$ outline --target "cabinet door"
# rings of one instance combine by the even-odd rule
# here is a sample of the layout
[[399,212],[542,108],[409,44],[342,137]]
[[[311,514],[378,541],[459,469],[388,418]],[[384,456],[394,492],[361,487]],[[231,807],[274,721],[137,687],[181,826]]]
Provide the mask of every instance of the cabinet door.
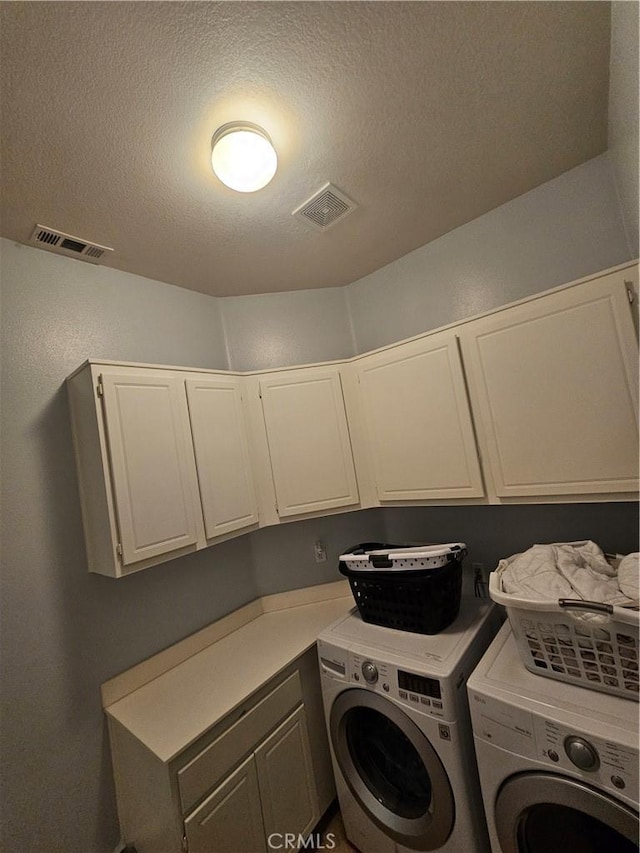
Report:
[[362,359],[358,368],[358,378],[378,497],[382,501],[480,497],[484,492],[473,428],[457,342],[453,333],[447,332],[407,343]]
[[189,853],[222,853],[226,851],[237,853],[264,853],[266,847],[255,761],[252,755],[232,774],[193,812],[185,820],[185,833],[188,844]]
[[256,763],[265,829],[267,837],[272,833],[294,833],[296,837],[310,833],[320,818],[313,772],[305,712],[303,705],[287,718],[255,752]]
[[490,467],[498,496],[581,494],[635,491],[638,487],[638,348],[624,281],[624,274],[617,273],[552,293],[466,324],[460,331],[464,364],[469,378],[472,403],[480,415]]
[[350,505],[358,502],[358,492],[339,372],[311,368],[260,380],[260,392],[279,516],[281,517]]
[[195,499],[197,487],[188,456],[190,442],[188,416],[183,386],[179,378],[148,376],[142,373],[134,375],[102,374],[103,406],[109,446],[114,493],[122,553],[122,561],[125,565],[164,554],[196,543]]
[[259,523],[248,447],[241,392],[240,380],[232,376],[185,380],[198,478],[206,535],[208,539]]

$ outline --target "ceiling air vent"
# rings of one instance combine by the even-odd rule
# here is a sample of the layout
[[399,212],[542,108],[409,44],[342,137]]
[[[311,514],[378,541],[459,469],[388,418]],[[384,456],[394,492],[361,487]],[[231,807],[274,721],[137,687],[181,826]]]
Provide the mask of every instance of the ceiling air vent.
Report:
[[294,211],[293,215],[320,231],[325,231],[330,227],[353,211],[358,205],[332,184],[328,183]]
[[115,251],[111,248],[90,242],[78,237],[38,224],[32,233],[29,242],[41,248],[71,257],[76,257],[94,264],[101,263],[105,255]]

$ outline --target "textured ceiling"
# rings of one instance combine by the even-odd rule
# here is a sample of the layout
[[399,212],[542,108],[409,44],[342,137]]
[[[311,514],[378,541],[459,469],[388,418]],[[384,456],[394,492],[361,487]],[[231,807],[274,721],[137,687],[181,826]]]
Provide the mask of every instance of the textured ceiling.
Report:
[[[107,265],[217,296],[345,285],[606,150],[610,10],[608,2],[530,2],[1,2],[2,137],[1,234],[17,241],[27,241],[36,222],[115,248]],[[237,194],[218,183],[210,168],[210,137],[218,125],[240,119],[260,124],[270,133],[279,155],[279,170],[270,185],[256,194]],[[322,234],[291,216],[292,211],[329,180],[359,204],[356,211]]]

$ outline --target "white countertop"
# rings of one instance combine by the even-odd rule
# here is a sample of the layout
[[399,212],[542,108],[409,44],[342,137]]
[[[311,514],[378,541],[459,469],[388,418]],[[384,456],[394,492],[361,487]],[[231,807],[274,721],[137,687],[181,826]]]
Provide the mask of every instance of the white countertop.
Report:
[[168,762],[239,705],[313,645],[322,630],[354,606],[353,598],[348,596],[272,611],[261,615],[105,708],[108,715],[121,724],[164,762]]

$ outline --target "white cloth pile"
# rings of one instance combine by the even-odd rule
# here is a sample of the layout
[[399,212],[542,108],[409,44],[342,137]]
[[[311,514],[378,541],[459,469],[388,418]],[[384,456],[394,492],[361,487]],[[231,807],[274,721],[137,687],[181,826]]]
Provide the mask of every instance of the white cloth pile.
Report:
[[536,545],[524,552],[500,561],[497,570],[500,577],[503,592],[528,600],[557,602],[559,598],[579,599],[625,607],[639,607],[640,554],[634,553],[622,558],[617,566],[611,565],[598,545],[591,541],[578,542]]

